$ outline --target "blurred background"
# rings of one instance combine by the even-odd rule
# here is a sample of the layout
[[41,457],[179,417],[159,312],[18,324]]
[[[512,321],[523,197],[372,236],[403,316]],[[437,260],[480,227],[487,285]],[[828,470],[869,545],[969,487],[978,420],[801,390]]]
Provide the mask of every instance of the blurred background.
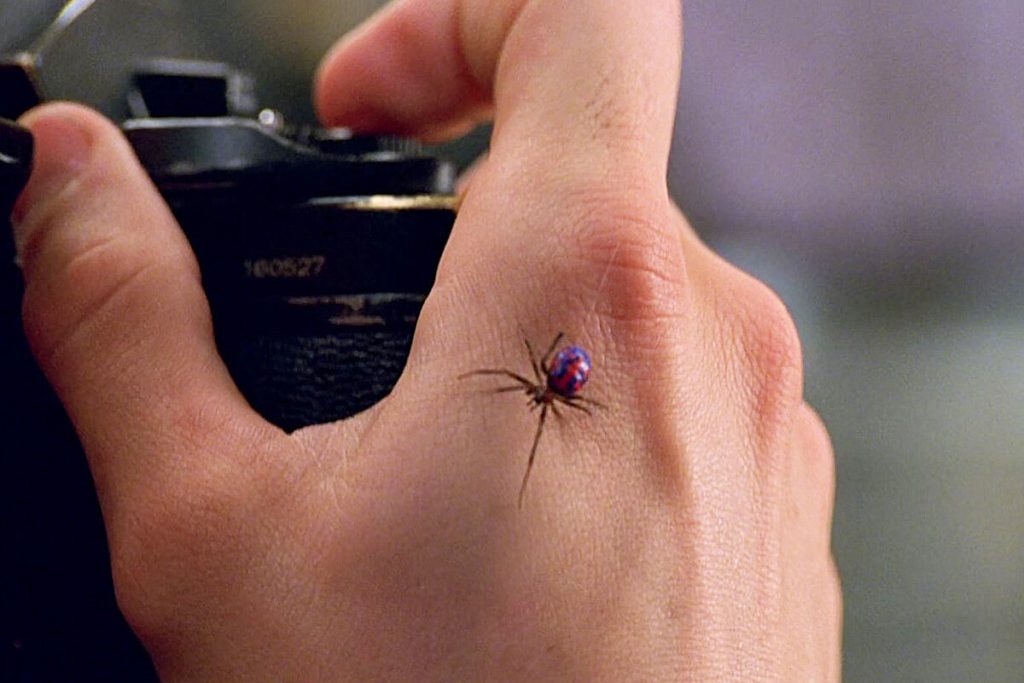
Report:
[[792,309],[805,347],[807,396],[830,427],[836,454],[837,490],[833,546],[843,580],[845,603],[844,672],[848,681],[1024,681],[1024,50],[1024,3],[1007,0],[907,0],[897,3],[838,0],[776,0],[768,4],[733,0],[686,0],[684,69],[670,182],[675,197],[700,232],[726,257],[772,285]]
[[[686,55],[669,183],[673,194],[700,233],[728,258],[772,285],[790,306],[805,345],[807,395],[830,427],[836,451],[837,495],[833,542],[845,593],[844,674],[848,681],[1024,681],[1024,137],[1024,4],[1013,0],[906,0],[900,3],[845,0],[687,0]],[[335,39],[383,4],[374,0],[308,0],[301,5],[260,0],[205,2],[3,0],[0,4],[0,55],[28,49],[47,53],[49,61],[40,74],[47,95],[94,102],[117,118],[123,105],[110,93],[120,75],[106,66],[157,53],[223,60],[256,74],[259,100],[295,120],[312,120],[309,85],[315,65]],[[467,158],[486,139],[484,131],[456,149]]]

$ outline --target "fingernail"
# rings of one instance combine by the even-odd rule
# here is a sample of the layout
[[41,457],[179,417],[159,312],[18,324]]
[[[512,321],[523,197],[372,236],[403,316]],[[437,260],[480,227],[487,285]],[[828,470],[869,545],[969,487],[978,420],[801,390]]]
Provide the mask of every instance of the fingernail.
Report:
[[71,115],[45,107],[31,112],[20,119],[19,123],[31,130],[35,139],[35,150],[31,176],[15,207],[12,217],[16,245],[20,248],[25,238],[24,227],[33,211],[56,196],[78,175],[89,159],[93,141],[89,131]]

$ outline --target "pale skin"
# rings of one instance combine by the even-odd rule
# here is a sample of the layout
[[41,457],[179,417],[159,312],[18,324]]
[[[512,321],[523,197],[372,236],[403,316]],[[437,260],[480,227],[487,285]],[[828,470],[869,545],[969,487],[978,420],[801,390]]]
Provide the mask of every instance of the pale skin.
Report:
[[[839,679],[841,599],[830,548],[834,463],[826,430],[803,399],[800,344],[787,310],[770,290],[709,252],[668,198],[665,179],[679,74],[681,21],[678,0],[408,0],[385,10],[327,56],[317,79],[317,105],[324,122],[438,138],[493,116],[495,129],[490,155],[473,176],[417,331],[407,370],[390,398],[356,418],[285,434],[261,420],[238,394],[216,352],[196,264],[180,231],[113,126],[80,106],[48,105],[25,116],[37,139],[37,166],[14,216],[27,287],[23,313],[33,349],[79,430],[95,478],[108,531],[118,602],[166,681],[464,680],[585,681],[724,680],[833,681]],[[516,366],[522,357],[522,329],[541,340],[562,329],[590,352],[595,367],[585,394],[607,406],[590,417],[574,411],[547,427],[521,509],[516,498],[536,420],[517,394],[487,395],[455,378],[472,369]]]

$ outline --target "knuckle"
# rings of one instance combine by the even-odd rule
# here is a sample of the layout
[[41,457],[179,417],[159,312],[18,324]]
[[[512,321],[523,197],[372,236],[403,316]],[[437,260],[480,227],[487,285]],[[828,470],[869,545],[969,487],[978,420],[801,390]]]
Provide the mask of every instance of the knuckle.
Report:
[[89,246],[77,253],[67,256],[63,262],[48,264],[54,266],[44,276],[31,278],[26,289],[23,311],[26,332],[33,347],[42,360],[54,355],[74,337],[76,332],[101,316],[106,306],[128,293],[142,281],[153,265],[149,262],[140,262],[121,245],[113,241],[104,241]]
[[831,519],[831,503],[835,486],[835,461],[830,437],[824,423],[816,411],[804,402],[801,407],[797,428],[799,434],[800,454],[809,473],[809,477],[817,491],[821,492],[827,508],[821,512],[827,517]]
[[752,286],[749,298],[748,310],[744,318],[745,341],[752,373],[764,389],[765,393],[795,400],[802,394],[802,350],[796,326],[785,305],[778,296],[765,285],[756,281]]
[[801,345],[795,324],[784,303],[770,288],[752,277],[734,270],[725,278],[732,281],[720,287],[715,304],[719,330],[727,356],[727,367],[731,368],[732,382],[751,423],[760,452],[769,453],[784,450],[775,447],[789,432],[797,408],[802,401],[803,386]]
[[149,248],[133,239],[121,236],[102,239],[70,249],[62,249],[63,245],[54,245],[57,252],[49,257],[45,273],[37,273],[28,279],[23,306],[23,317],[26,334],[40,362],[45,366],[75,347],[75,341],[95,325],[113,322],[124,308],[146,310],[169,288],[179,288],[185,282],[195,279],[170,266],[165,254],[151,253]]
[[826,590],[827,594],[824,603],[824,614],[827,632],[833,645],[833,650],[837,649],[842,639],[842,633],[844,606],[842,579],[840,571],[833,555],[829,552],[824,568]]
[[574,272],[567,274],[576,281],[592,281],[603,316],[616,321],[644,325],[678,317],[688,292],[685,264],[675,218],[661,202],[641,199],[641,194],[587,187],[576,191],[579,195],[570,199],[582,208],[572,228],[577,244],[568,267]]

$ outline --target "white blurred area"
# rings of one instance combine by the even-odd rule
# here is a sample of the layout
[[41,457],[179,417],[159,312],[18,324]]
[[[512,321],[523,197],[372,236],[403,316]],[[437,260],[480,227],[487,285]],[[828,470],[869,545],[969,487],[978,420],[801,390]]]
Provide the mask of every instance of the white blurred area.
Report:
[[[844,673],[847,681],[1024,682],[1024,287],[1024,4],[1014,0],[908,0],[900,3],[855,0],[687,0],[686,57],[669,183],[675,197],[701,233],[728,257],[774,286],[790,306],[804,339],[808,396],[831,428],[836,450],[838,483],[834,543],[846,596]],[[231,60],[265,78],[263,99],[306,106],[309,80],[318,59],[336,37],[381,3],[313,1],[296,6],[266,1],[204,4],[198,24]]]

